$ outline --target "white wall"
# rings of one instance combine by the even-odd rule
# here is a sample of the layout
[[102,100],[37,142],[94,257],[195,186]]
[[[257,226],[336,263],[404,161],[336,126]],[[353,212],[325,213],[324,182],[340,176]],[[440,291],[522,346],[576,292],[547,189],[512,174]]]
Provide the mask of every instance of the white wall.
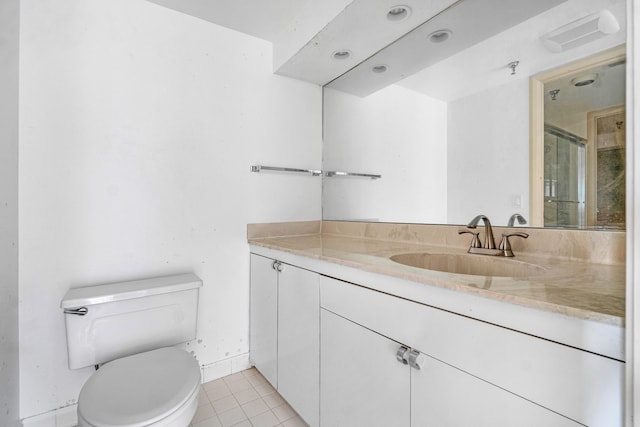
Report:
[[64,322],[59,302],[69,287],[192,271],[205,281],[200,298],[198,339],[189,345],[203,365],[248,352],[249,256],[246,241],[246,223],[320,219],[321,181],[316,177],[249,173],[250,165],[257,163],[309,168],[321,168],[321,88],[272,74],[271,44],[140,0],[23,0],[21,15],[20,106],[20,416],[27,417],[75,403],[80,387],[93,369],[71,371],[67,368]]
[[518,79],[512,83],[489,89],[448,103],[448,151],[447,155],[448,213],[447,224],[467,224],[476,214],[485,214],[496,224],[505,225],[511,214],[518,212],[528,218],[529,208],[529,83],[527,79]]
[[323,163],[324,169],[361,173],[381,174],[382,178],[378,180],[359,178],[323,178],[323,219],[361,219],[395,222],[443,223],[446,219],[447,193],[447,131],[446,126],[447,108],[446,103],[398,86],[390,86],[367,97],[362,98],[332,89],[324,89],[324,132]]
[[0,425],[8,427],[18,425],[19,415],[18,397],[19,393],[18,322],[18,62],[19,40],[19,14],[20,4],[18,0],[0,1],[0,94],[0,169]]

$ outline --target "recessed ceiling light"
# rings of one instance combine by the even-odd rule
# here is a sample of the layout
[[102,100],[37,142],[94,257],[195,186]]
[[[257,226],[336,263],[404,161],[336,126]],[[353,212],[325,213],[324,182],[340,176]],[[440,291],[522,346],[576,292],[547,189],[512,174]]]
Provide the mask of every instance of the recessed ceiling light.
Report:
[[372,67],[371,71],[374,73],[383,73],[387,71],[388,69],[389,68],[385,65],[384,65],[380,64],[382,65],[377,65],[373,67]]
[[397,22],[402,21],[406,19],[410,16],[412,11],[410,7],[405,5],[398,5],[389,9],[386,16],[389,21]]
[[599,74],[595,73],[591,73],[593,74],[588,74],[584,75],[574,78],[571,80],[571,84],[577,87],[587,86],[593,84],[596,80]]
[[339,50],[335,51],[332,53],[332,57],[337,60],[342,60],[346,59],[350,57],[352,53],[351,51],[344,49],[346,50]]
[[442,29],[431,33],[427,38],[430,42],[435,43],[441,43],[446,41],[451,37],[452,33],[452,31],[446,29]]

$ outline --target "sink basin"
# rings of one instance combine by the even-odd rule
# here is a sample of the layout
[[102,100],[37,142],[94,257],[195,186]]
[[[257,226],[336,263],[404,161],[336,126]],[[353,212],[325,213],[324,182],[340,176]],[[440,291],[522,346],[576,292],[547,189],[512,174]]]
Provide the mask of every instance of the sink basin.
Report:
[[512,277],[524,277],[535,276],[544,273],[546,269],[540,266],[524,262],[511,258],[498,257],[469,254],[427,253],[408,253],[391,256],[390,260],[404,265],[431,270],[460,274],[483,276]]

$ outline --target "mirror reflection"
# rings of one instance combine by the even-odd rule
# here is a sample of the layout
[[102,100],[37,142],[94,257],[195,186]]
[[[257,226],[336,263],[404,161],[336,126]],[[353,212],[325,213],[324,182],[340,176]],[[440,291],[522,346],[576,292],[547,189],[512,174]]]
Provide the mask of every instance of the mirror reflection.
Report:
[[625,64],[624,52],[612,53],[610,60],[592,67],[582,67],[577,71],[570,66],[553,72],[560,73],[565,70],[565,75],[544,82],[544,226],[624,228],[625,218]]
[[[616,47],[625,50],[625,2],[621,0],[568,0],[488,38],[447,56],[402,80],[364,96],[352,95],[344,85],[330,84],[324,88],[324,128],[323,169],[383,175],[380,179],[323,177],[323,219],[399,222],[465,224],[476,214],[484,213],[497,225],[506,225],[508,218],[516,212],[523,214],[532,226],[577,227],[602,226],[624,227],[623,205],[609,210],[612,200],[624,201],[623,147],[611,145],[595,152],[599,159],[595,164],[610,164],[610,169],[589,174],[588,134],[550,118],[546,129],[541,121],[540,131],[548,140],[549,177],[540,178],[540,194],[536,193],[534,176],[530,174],[530,77]],[[620,30],[553,51],[544,37],[585,17],[597,16],[606,10],[616,19]],[[603,132],[608,132],[620,119],[593,118]],[[562,165],[568,162],[576,164],[568,169],[577,175],[560,184]],[[624,95],[624,67],[624,63],[617,70],[607,69],[606,73],[619,80]],[[611,106],[624,106],[624,99],[588,110],[593,115]],[[463,22],[458,15],[450,21],[473,29],[476,21]],[[599,138],[624,142],[624,128],[620,133]],[[568,89],[561,90],[555,101],[569,98]],[[449,28],[446,16],[439,15],[439,25]],[[583,184],[578,184],[577,170],[583,169]],[[503,8],[489,12],[501,15],[510,13]],[[551,141],[566,134],[568,143]],[[547,203],[550,211],[533,212]],[[605,84],[601,79],[592,89]],[[601,191],[610,191],[607,196],[599,196]],[[453,7],[442,14],[452,13]],[[375,56],[368,63],[375,64]]]

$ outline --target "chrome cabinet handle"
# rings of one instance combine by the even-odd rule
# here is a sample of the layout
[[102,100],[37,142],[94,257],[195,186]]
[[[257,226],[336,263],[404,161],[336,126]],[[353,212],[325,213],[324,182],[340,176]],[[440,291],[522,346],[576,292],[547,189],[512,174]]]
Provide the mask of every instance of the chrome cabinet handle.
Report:
[[407,358],[407,355],[409,351],[409,348],[405,346],[401,345],[398,349],[396,355],[396,359],[400,362],[406,366],[409,362]]
[[398,349],[396,353],[396,359],[403,364],[419,370],[424,366],[424,362],[425,358],[423,354],[419,350],[413,349],[403,345],[401,345]]
[[423,354],[419,351],[415,349],[411,349],[409,353],[408,360],[409,365],[413,368],[420,370],[424,365],[425,358]]
[[282,272],[284,269],[283,265],[280,261],[274,260],[272,264],[272,269],[277,270],[275,271]]

